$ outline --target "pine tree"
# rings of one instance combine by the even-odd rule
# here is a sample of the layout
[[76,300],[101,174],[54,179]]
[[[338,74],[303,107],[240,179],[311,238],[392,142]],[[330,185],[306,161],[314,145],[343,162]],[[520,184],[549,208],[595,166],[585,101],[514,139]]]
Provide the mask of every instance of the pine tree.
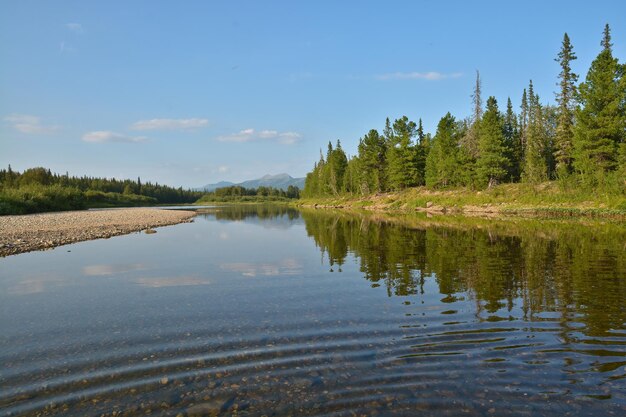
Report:
[[555,155],[557,176],[563,177],[571,172],[572,165],[574,114],[574,110],[576,89],[575,85],[579,77],[571,70],[571,61],[577,59],[567,33],[565,33],[563,39],[561,50],[555,60],[560,63],[561,69],[559,76],[560,81],[559,83],[560,91],[556,94],[556,98],[558,105],[557,122],[555,143],[556,147]]
[[509,160],[508,174],[509,180],[515,182],[519,180],[521,173],[522,149],[521,142],[521,138],[518,125],[518,119],[514,112],[512,103],[510,98],[507,99],[507,109],[504,118],[504,125],[503,130],[504,138],[504,142],[506,150],[506,155]]
[[417,179],[418,177],[417,185],[425,185],[425,174],[426,158],[428,154],[430,145],[428,136],[425,133],[423,128],[422,119],[420,118],[418,122],[418,125],[416,133],[417,135],[417,142],[415,146],[415,164],[417,171]]
[[359,193],[364,194],[383,191],[385,182],[384,177],[386,168],[385,153],[385,138],[379,135],[378,130],[372,129],[360,140],[358,148],[358,164]]
[[506,155],[506,148],[504,143],[503,124],[502,117],[498,109],[496,98],[492,96],[487,99],[487,108],[482,119],[480,126],[479,156],[477,162],[477,172],[479,184],[491,187],[500,182],[506,175],[509,161]]
[[390,188],[394,190],[401,190],[418,184],[418,172],[415,162],[415,149],[412,143],[412,139],[416,134],[416,124],[408,119],[406,115],[394,121],[393,128],[393,139],[390,143],[387,149],[387,181]]
[[543,121],[544,121],[542,107],[539,101],[538,95],[535,95],[532,80],[529,85],[528,94],[528,124],[526,130],[526,146],[524,158],[524,163],[523,178],[525,182],[538,183],[547,180],[547,165],[545,159],[545,139]]
[[427,156],[426,165],[426,185],[433,188],[450,186],[455,184],[454,178],[458,168],[458,152],[459,146],[457,126],[455,119],[449,112],[438,123],[437,131],[431,145],[431,150]]
[[524,154],[525,150],[527,141],[528,114],[529,107],[528,103],[527,92],[524,88],[523,93],[521,100],[520,113],[520,119],[519,123],[520,127],[520,140],[522,151],[522,161]]
[[472,96],[472,104],[473,106],[471,119],[468,124],[468,128],[465,135],[461,138],[461,146],[465,148],[469,155],[474,159],[478,158],[479,154],[479,135],[480,127],[479,127],[482,117],[483,112],[482,107],[482,100],[481,96],[482,90],[482,86],[479,71],[476,71],[476,79],[474,89]]
[[626,119],[624,108],[626,101],[626,84],[622,79],[623,68],[613,56],[609,25],[605,25],[602,43],[603,49],[592,63],[585,80],[579,87],[579,107],[575,110],[576,122],[574,130],[574,167],[585,183],[593,183],[598,176],[617,168],[620,147],[624,142]]

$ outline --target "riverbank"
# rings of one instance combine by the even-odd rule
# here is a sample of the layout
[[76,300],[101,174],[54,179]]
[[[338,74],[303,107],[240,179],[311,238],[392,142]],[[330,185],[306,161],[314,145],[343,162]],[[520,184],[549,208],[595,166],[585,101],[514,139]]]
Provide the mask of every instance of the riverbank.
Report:
[[190,222],[195,215],[194,211],[170,210],[162,210],[151,208],[131,208],[127,209],[80,211],[60,212],[26,215],[12,215],[0,217],[0,257],[15,254],[45,249],[81,241],[111,237],[178,223]]
[[621,219],[626,219],[626,198],[623,193],[584,193],[574,189],[563,189],[553,182],[538,185],[518,184],[503,184],[487,190],[478,191],[463,189],[435,191],[422,187],[412,188],[398,192],[386,193],[358,197],[352,196],[323,197],[298,200],[295,204],[303,207],[361,209],[374,211],[413,212],[423,212],[433,214],[459,214],[469,216],[498,217],[516,216],[527,217],[595,217]]

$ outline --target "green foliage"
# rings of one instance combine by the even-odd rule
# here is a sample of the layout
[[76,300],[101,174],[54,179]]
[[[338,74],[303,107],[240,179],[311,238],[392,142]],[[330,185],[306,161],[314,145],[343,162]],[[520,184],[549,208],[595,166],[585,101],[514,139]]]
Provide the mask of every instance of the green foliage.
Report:
[[0,170],[0,214],[22,214],[51,211],[76,210],[91,207],[146,206],[146,205],[188,203],[195,202],[203,193],[149,183],[142,184],[140,178],[136,181],[86,177],[71,177],[67,174],[63,175],[54,174],[48,169],[40,167],[27,169],[23,173],[15,172],[10,166],[5,170]]
[[77,210],[86,208],[86,200],[83,193],[79,189],[68,187],[63,187],[59,185],[44,185],[33,183],[16,188],[3,188],[0,192],[0,215],[17,214],[26,214],[50,211]]
[[417,157],[416,148],[412,141],[416,134],[417,125],[413,122],[409,120],[407,116],[403,117],[394,121],[392,135],[388,142],[386,158],[387,160],[387,184],[389,189],[394,190],[401,190],[405,188],[418,185],[423,180],[422,175],[417,168]]
[[585,80],[579,87],[579,106],[576,110],[576,124],[574,130],[574,167],[586,183],[592,184],[598,182],[605,173],[616,170],[620,160],[620,148],[626,139],[626,83],[624,79],[624,68],[618,64],[618,60],[613,57],[610,40],[610,32],[608,24],[605,28],[602,44],[603,49],[592,63]]
[[477,162],[477,177],[479,185],[492,187],[506,177],[509,161],[506,155],[507,151],[504,141],[503,124],[502,117],[498,109],[496,100],[493,96],[488,98],[486,111],[480,124],[479,145],[479,156]]
[[557,95],[558,109],[558,115],[555,141],[556,145],[555,153],[557,176],[562,177],[568,175],[572,169],[574,126],[574,110],[576,90],[576,84],[578,77],[571,69],[571,61],[577,59],[567,33],[564,36],[561,50],[555,60],[560,63],[561,68],[559,88],[561,89]]
[[525,134],[526,142],[523,172],[522,177],[525,182],[534,183],[542,182],[548,180],[548,167],[545,159],[547,138],[545,132],[545,121],[543,108],[539,100],[539,96],[534,93],[533,84],[531,79],[528,90],[528,117]]
[[300,188],[290,185],[286,191],[284,190],[271,187],[261,186],[257,188],[247,188],[236,185],[235,186],[223,187],[207,193],[198,200],[197,203],[220,202],[248,202],[271,201],[285,201],[300,198]]
[[[490,97],[483,114],[481,77],[477,71],[472,100],[472,115],[458,121],[449,113],[440,120],[434,138],[424,131],[421,120],[417,125],[406,116],[392,122],[387,117],[382,134],[372,128],[359,142],[357,155],[348,161],[339,143],[335,150],[330,143],[325,158],[323,154],[307,176],[303,193],[304,198],[325,197],[339,198],[344,195],[366,196],[375,193],[398,192],[425,184],[430,189],[457,187],[480,189],[504,182],[523,182],[535,186],[556,178],[565,184],[575,184],[586,192],[596,185],[605,190],[612,189],[619,194],[626,183],[626,65],[620,65],[612,55],[610,32],[607,25],[602,42],[603,50],[592,64],[585,81],[577,88],[576,84],[578,77],[571,69],[571,62],[576,59],[569,37],[566,33],[556,60],[561,66],[557,106],[542,104],[531,80],[528,88],[522,91],[520,115],[515,114],[511,100],[507,100],[506,113],[500,114],[495,98]],[[580,105],[575,110],[576,100]]]
[[438,123],[437,131],[432,143],[430,152],[426,161],[426,186],[436,188],[445,187],[453,185],[457,185],[455,174],[457,173],[459,165],[459,142],[457,125],[453,116],[448,112]]

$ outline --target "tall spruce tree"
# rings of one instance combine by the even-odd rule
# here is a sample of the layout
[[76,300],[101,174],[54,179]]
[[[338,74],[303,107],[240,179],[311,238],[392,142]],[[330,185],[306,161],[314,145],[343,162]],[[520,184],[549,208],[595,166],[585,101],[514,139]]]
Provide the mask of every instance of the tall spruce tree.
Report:
[[386,168],[385,153],[385,138],[379,134],[377,130],[372,129],[360,140],[358,148],[358,168],[359,188],[361,194],[368,194],[374,192],[379,192],[383,190],[385,185],[384,177]]
[[457,124],[454,117],[449,112],[438,122],[437,131],[431,145],[431,149],[426,160],[426,186],[434,188],[443,187],[455,185],[455,175],[459,169],[458,164],[458,158],[459,142],[457,128]]
[[604,30],[602,42],[602,50],[592,63],[585,80],[579,87],[579,107],[575,110],[576,122],[574,130],[574,165],[575,169],[586,183],[594,183],[598,176],[602,176],[606,172],[617,168],[619,157],[619,149],[624,140],[626,124],[626,117],[624,113],[626,100],[626,84],[622,79],[623,68],[618,64],[618,60],[613,57],[610,30],[608,23]]
[[531,79],[528,90],[528,124],[526,130],[526,146],[524,156],[523,180],[526,182],[537,183],[547,180],[547,165],[545,159],[545,148],[544,121],[542,107],[539,101],[539,97],[534,92],[533,84]]
[[503,132],[503,122],[502,117],[499,111],[495,97],[492,96],[487,99],[487,106],[480,125],[479,144],[479,155],[477,161],[477,167],[478,183],[483,186],[491,187],[499,183],[506,176],[509,163],[506,153],[505,139]]
[[418,171],[416,166],[415,149],[412,142],[413,137],[415,137],[417,127],[415,123],[409,120],[407,116],[403,117],[394,121],[393,128],[393,139],[387,149],[387,182],[389,187],[394,190],[400,190],[417,185],[419,180],[418,175]]
[[461,146],[465,148],[470,157],[475,160],[479,155],[479,127],[482,117],[483,112],[482,105],[482,83],[478,69],[476,72],[476,77],[473,94],[472,95],[472,115],[468,123],[468,129],[461,139]]
[[527,137],[528,119],[529,108],[527,92],[526,88],[524,88],[521,100],[519,121],[520,131],[520,140],[522,151],[522,161],[523,159],[527,141]]
[[504,119],[504,125],[503,130],[504,138],[504,142],[506,150],[506,155],[509,160],[508,173],[508,179],[513,182],[515,182],[519,180],[521,173],[522,150],[521,141],[517,117],[513,109],[513,106],[510,97],[507,100],[507,107]]
[[574,127],[574,113],[576,89],[576,83],[579,77],[571,70],[571,61],[577,59],[567,33],[565,33],[563,39],[561,49],[555,61],[559,62],[561,69],[559,76],[559,91],[556,95],[556,99],[558,104],[555,151],[554,157],[556,162],[556,169],[558,177],[563,177],[569,174],[572,168]]

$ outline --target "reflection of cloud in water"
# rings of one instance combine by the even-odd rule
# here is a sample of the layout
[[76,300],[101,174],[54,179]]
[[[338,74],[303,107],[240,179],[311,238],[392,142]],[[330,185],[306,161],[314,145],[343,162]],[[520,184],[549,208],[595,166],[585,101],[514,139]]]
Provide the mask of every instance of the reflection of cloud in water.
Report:
[[228,240],[229,238],[229,234],[225,232],[221,232],[219,235],[219,239],[224,240]]
[[[25,295],[41,293],[46,291],[50,283],[50,280],[42,279],[37,279],[35,278],[22,281],[8,288],[7,292],[12,295]],[[52,281],[53,284],[58,284],[60,281]]]
[[210,281],[207,279],[203,279],[195,277],[183,276],[177,277],[158,277],[150,278],[146,277],[135,280],[136,284],[146,287],[155,288],[169,287],[184,286],[190,286],[209,285]]
[[110,275],[124,273],[136,270],[144,270],[148,268],[142,264],[105,264],[103,265],[90,265],[83,267],[82,271],[84,275],[91,276],[97,276]]
[[255,276],[268,276],[295,275],[301,273],[302,269],[302,266],[296,259],[288,258],[276,263],[247,263],[243,262],[239,263],[231,263],[221,264],[220,268],[228,271],[240,273],[244,276],[254,277]]

